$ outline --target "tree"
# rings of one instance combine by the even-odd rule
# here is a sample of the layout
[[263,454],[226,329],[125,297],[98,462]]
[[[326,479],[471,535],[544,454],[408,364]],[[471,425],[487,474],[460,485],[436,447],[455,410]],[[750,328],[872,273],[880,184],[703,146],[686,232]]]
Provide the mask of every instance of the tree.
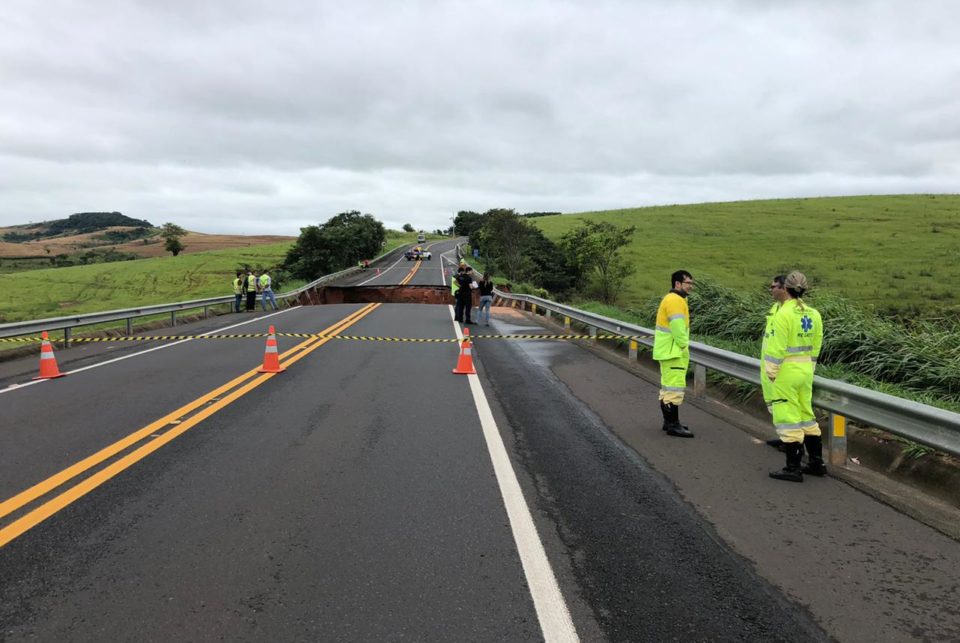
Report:
[[169,251],[175,256],[185,249],[185,245],[181,243],[180,238],[186,234],[186,230],[175,224],[169,222],[162,225],[160,235],[165,241],[165,250]]
[[483,215],[476,212],[468,211],[459,211],[454,220],[454,231],[456,235],[471,237],[483,224]]
[[561,237],[560,245],[569,264],[581,275],[589,292],[597,295],[604,303],[614,303],[624,282],[634,269],[620,253],[623,248],[630,243],[635,227],[621,227],[609,222],[584,221],[581,226],[566,233]]
[[355,265],[361,260],[372,258],[381,248],[386,237],[384,225],[369,214],[362,215],[357,211],[348,211],[335,216],[326,223],[319,226],[309,226],[301,229],[301,233],[297,241],[287,254],[283,267],[294,277],[310,280]]
[[415,231],[414,227],[409,223],[405,223],[402,227],[402,231],[410,233]]

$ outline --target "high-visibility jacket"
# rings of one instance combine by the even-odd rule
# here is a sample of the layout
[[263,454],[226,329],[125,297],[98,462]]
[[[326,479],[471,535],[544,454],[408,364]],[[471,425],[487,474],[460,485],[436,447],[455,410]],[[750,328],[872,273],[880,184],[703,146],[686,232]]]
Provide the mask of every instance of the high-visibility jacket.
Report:
[[265,273],[260,276],[259,281],[259,285],[262,290],[271,290],[271,279],[268,274]]
[[821,316],[817,310],[797,299],[790,299],[784,302],[772,319],[769,338],[765,342],[763,365],[767,376],[775,380],[784,364],[800,364],[812,371],[820,352],[823,338],[823,330]]
[[242,293],[242,281],[240,277],[233,279],[234,294],[238,295]]
[[689,310],[686,298],[672,290],[662,300],[657,312],[652,359],[660,361],[678,358],[689,354]]
[[256,290],[257,281],[257,277],[251,273],[247,278],[247,284],[248,292]]
[[455,273],[451,278],[451,294],[456,297],[459,288],[459,284],[457,280],[457,276]]
[[767,354],[767,346],[769,339],[772,335],[773,321],[774,317],[782,305],[778,302],[772,305],[766,316],[766,323],[762,343],[760,356],[761,386],[765,402],[769,404],[771,399],[772,389],[772,384],[766,375],[765,366],[765,358]]

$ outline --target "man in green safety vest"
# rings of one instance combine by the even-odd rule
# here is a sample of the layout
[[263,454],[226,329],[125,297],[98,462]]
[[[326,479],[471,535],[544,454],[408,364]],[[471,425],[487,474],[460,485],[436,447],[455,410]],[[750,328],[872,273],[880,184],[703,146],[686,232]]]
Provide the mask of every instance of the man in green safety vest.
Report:
[[689,331],[690,325],[687,298],[694,286],[694,281],[689,272],[681,270],[673,273],[671,277],[672,288],[662,300],[657,313],[654,338],[653,359],[659,362],[661,373],[660,405],[664,421],[663,428],[670,436],[693,438],[695,434],[679,422],[679,407],[683,402],[686,386],[686,378],[689,361]]
[[233,286],[235,297],[235,303],[234,308],[236,313],[239,313],[244,290],[243,289],[244,281],[242,272],[236,272],[236,277],[233,281]]
[[272,289],[272,280],[267,270],[264,270],[259,277],[258,281],[259,289],[261,293],[261,304],[264,311],[267,311],[267,302],[269,301],[273,311],[279,310]]
[[[812,409],[812,395],[814,368],[821,349],[823,334],[822,320],[819,312],[804,302],[802,296],[808,288],[807,279],[803,273],[795,271],[787,275],[784,281],[786,298],[772,320],[769,337],[766,342],[763,364],[766,376],[772,383],[771,405],[774,426],[784,445],[786,464],[782,470],[769,472],[772,478],[795,482],[803,482],[803,473],[819,476],[825,475],[826,468],[823,462],[821,432]],[[808,454],[808,466],[801,466],[802,454],[805,447]]]
[[254,272],[249,271],[246,280],[247,294],[246,307],[246,311],[251,312],[255,311],[256,296],[257,292],[258,279]]

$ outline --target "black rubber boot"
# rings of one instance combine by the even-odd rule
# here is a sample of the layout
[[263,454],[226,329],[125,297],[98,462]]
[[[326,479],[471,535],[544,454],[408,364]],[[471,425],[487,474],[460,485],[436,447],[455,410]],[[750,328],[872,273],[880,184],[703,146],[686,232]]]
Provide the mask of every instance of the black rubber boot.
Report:
[[663,417],[663,423],[662,430],[667,432],[671,417],[670,404],[664,403],[661,399],[660,403],[660,407]]
[[801,468],[802,448],[802,444],[795,442],[785,443],[786,461],[786,465],[782,470],[772,471],[768,474],[771,478],[794,482],[803,482],[803,477]]
[[667,405],[669,412],[669,419],[667,423],[666,430],[667,434],[676,437],[693,438],[694,434],[685,426],[680,423],[679,418],[679,406],[669,403]]
[[828,473],[822,458],[822,437],[818,436],[806,435],[804,439],[804,446],[808,455],[808,464],[802,467],[802,473],[808,474],[820,477],[824,476]]

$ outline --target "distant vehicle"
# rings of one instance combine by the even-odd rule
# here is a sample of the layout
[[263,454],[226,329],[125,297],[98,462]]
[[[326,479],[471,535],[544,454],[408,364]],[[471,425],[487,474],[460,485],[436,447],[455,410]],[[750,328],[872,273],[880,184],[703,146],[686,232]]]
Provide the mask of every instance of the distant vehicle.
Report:
[[404,253],[405,258],[409,261],[414,260],[431,260],[432,254],[428,251],[422,249],[418,246]]
[[418,233],[417,242],[420,243],[424,243],[426,239],[425,240],[425,235],[422,231]]

